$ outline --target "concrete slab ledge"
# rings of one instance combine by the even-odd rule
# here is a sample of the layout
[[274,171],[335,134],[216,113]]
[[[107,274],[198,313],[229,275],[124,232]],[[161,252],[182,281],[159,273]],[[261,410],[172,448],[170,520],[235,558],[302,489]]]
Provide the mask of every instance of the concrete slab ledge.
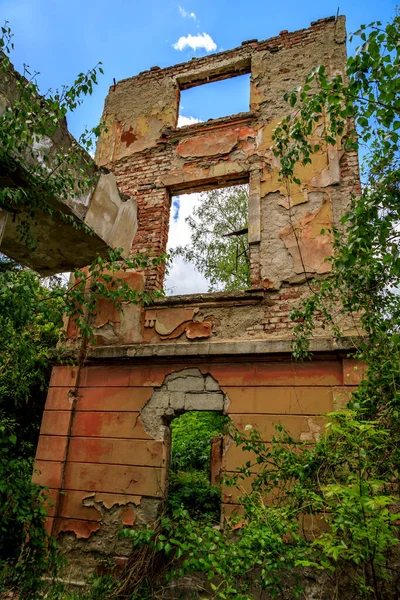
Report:
[[[277,339],[275,340],[267,340],[249,341],[245,340],[229,341],[175,343],[155,344],[141,344],[121,346],[106,346],[88,349],[87,359],[107,359],[163,357],[213,356],[236,355],[258,355],[281,354],[291,354],[291,339]],[[353,350],[358,346],[359,338],[349,337],[338,341],[331,338],[318,338],[311,341],[310,348],[311,353],[328,352],[345,352]]]

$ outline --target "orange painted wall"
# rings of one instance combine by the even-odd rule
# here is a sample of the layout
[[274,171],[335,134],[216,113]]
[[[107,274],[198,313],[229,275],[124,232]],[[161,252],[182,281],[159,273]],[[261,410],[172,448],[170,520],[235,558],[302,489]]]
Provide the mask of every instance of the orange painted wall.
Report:
[[[79,373],[75,367],[60,366],[54,367],[37,452],[35,481],[50,488],[54,504],[47,527],[53,528],[53,533],[70,528],[80,537],[87,537],[99,528],[100,512],[95,508],[82,505],[82,501],[94,496],[108,506],[130,502],[138,503],[141,497],[162,498],[165,487],[167,456],[169,451],[165,442],[154,440],[145,431],[140,421],[140,409],[150,398],[154,388],[161,386],[167,374],[195,365],[179,363],[158,364],[103,365],[86,366]],[[354,361],[333,355],[327,359],[295,364],[287,360],[213,362],[195,363],[201,372],[211,374],[230,399],[228,413],[236,426],[242,430],[247,424],[259,428],[266,442],[270,441],[275,432],[274,425],[281,422],[296,439],[309,435],[311,442],[314,438],[314,425],[323,425],[316,415],[334,410],[338,400],[342,402],[360,380],[361,370],[354,371]],[[231,445],[224,458],[223,467],[229,472],[249,458],[241,450]],[[231,512],[239,494],[230,488],[224,491],[225,513]]]

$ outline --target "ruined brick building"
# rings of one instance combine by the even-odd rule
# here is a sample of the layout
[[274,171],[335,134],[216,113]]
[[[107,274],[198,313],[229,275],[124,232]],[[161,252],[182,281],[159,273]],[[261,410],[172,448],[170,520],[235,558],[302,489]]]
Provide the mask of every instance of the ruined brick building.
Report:
[[[242,183],[249,183],[248,232],[252,287],[247,291],[166,297],[150,306],[127,305],[122,314],[104,302],[92,319],[97,343],[88,347],[84,362],[74,367],[54,365],[37,453],[37,481],[49,487],[54,501],[48,526],[78,564],[85,553],[87,565],[96,556],[124,556],[129,548],[116,535],[121,526],[152,521],[166,493],[170,449],[169,422],[178,413],[191,410],[214,410],[228,414],[239,430],[249,424],[259,428],[266,442],[274,435],[274,425],[281,421],[297,440],[313,441],[322,427],[318,414],[333,410],[336,400],[358,383],[347,352],[355,331],[349,326],[346,339],[338,343],[324,331],[317,332],[312,342],[313,362],[295,363],[291,355],[291,309],[309,293],[307,278],[327,275],[332,245],[330,226],[338,222],[359,182],[357,156],[344,150],[340,142],[332,148],[322,144],[311,165],[299,169],[300,184],[287,189],[278,177],[278,165],[271,150],[273,128],[289,110],[282,93],[302,84],[313,67],[322,63],[330,74],[343,73],[346,57],[345,18],[319,20],[306,29],[290,33],[286,31],[266,41],[251,40],[234,49],[163,69],[156,67],[112,86],[106,99],[103,117],[108,128],[98,143],[96,162],[114,173],[121,191],[136,200],[138,207],[138,229],[132,251],[166,251],[171,195]],[[243,74],[250,73],[250,107],[248,112],[177,128],[180,90]],[[164,267],[161,263],[143,273],[126,274],[134,289],[158,289],[163,285]],[[226,439],[220,459],[212,465],[214,480],[221,470],[231,471],[244,461],[242,452]],[[238,494],[230,488],[223,490],[222,517],[228,515],[236,508]],[[74,326],[68,323],[68,332],[74,344]]]

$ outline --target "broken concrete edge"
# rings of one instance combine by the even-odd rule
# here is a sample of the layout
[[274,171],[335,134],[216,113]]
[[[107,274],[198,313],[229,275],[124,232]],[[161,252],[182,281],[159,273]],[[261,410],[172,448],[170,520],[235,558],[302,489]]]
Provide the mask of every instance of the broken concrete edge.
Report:
[[213,411],[227,415],[230,403],[230,399],[220,386],[217,380],[209,373],[203,373],[198,367],[187,367],[187,368],[168,374],[160,386],[154,386],[153,392],[149,400],[145,403],[140,412],[140,420],[146,432],[152,439],[167,442],[170,435],[168,423],[178,416],[186,412],[197,411]]
[[100,237],[104,240],[107,245],[114,249],[122,249],[122,254],[123,258],[128,257],[137,229],[137,207],[136,200],[132,198],[128,199],[120,193],[115,175],[111,173],[101,173],[96,185],[90,197],[84,222]]
[[[98,559],[103,554],[103,560],[116,561],[125,563],[128,559],[132,549],[131,540],[119,536],[119,532],[126,528],[130,528],[136,525],[141,526],[154,524],[159,517],[163,499],[151,497],[142,496],[139,503],[133,504],[129,502],[123,505],[109,509],[101,508],[101,514],[95,521],[79,518],[68,518],[55,515],[52,533],[57,539],[61,553],[68,556],[65,575],[69,570],[69,578],[75,580],[84,579],[87,574],[96,570],[99,565]],[[83,501],[81,506],[85,507]],[[83,552],[85,558],[81,557]],[[81,569],[84,564],[84,571]]]
[[[7,213],[0,209],[0,228],[2,235],[1,251],[16,261],[35,270],[43,276],[48,276],[84,267],[98,257],[107,258],[109,248],[122,251],[122,258],[128,258],[137,228],[137,207],[136,200],[132,198],[127,199],[119,193],[114,173],[100,173],[96,185],[88,192],[85,214],[81,216],[75,211],[71,199],[68,204],[56,200],[52,202],[52,214],[39,211],[35,214],[33,229],[38,246],[33,250],[29,248],[20,239],[16,228],[18,224],[12,218],[7,219]],[[32,219],[27,215],[26,219],[29,223]],[[76,222],[82,225],[77,227]]]
[[[98,359],[121,358],[125,359],[134,358],[187,356],[200,356],[261,355],[292,354],[292,339],[286,339],[239,341],[198,342],[166,344],[136,344],[121,346],[106,346],[88,349],[87,359]],[[356,350],[362,338],[349,336],[336,340],[329,338],[315,338],[310,341],[309,351],[313,353],[336,352],[351,352]]]
[[[73,135],[68,131],[66,118],[60,118],[55,126],[51,136],[47,135],[35,136],[35,141],[32,148],[36,153],[25,156],[22,163],[20,153],[14,155],[13,160],[15,164],[10,176],[12,177],[30,178],[29,166],[39,165],[49,170],[54,167],[58,167],[59,152],[65,153],[73,152],[76,161],[74,167],[70,166],[77,181],[82,180],[82,174],[95,184],[96,178],[106,171],[98,167],[93,158],[86,149],[82,147]],[[22,82],[24,89],[31,83],[26,77],[17,71],[4,53],[0,51],[0,61],[5,57],[7,61],[6,68],[0,81],[0,96],[2,100],[3,112],[7,105],[12,107],[15,101],[20,99],[21,95],[18,85]],[[31,94],[39,101],[43,97],[39,94],[34,92]],[[44,160],[44,155],[48,160],[47,164]],[[3,165],[6,169],[9,165]],[[62,203],[68,204],[68,200]],[[81,202],[83,208],[85,203]]]
[[[119,192],[115,175],[102,167],[98,167],[93,158],[68,131],[66,120],[61,118],[51,137],[44,135],[34,143],[35,156],[28,159],[32,166],[50,168],[59,158],[59,153],[73,152],[78,157],[71,173],[77,182],[87,179],[87,185],[83,191],[76,185],[75,191],[66,198],[60,195],[46,198],[49,211],[37,209],[33,218],[30,214],[21,213],[20,218],[31,224],[32,233],[37,242],[37,247],[28,251],[16,228],[18,223],[7,217],[9,213],[0,209],[0,223],[1,251],[16,261],[33,269],[45,276],[85,266],[99,256],[106,257],[109,247],[115,250],[122,249],[123,258],[128,257],[137,228],[137,208],[135,200]],[[5,105],[12,105],[19,96],[18,80],[24,81],[25,77],[16,71],[10,62],[7,72],[0,82],[0,97]],[[19,155],[15,157],[16,169],[6,173],[11,182],[32,188],[31,175],[24,158]],[[49,160],[45,164],[44,155]]]

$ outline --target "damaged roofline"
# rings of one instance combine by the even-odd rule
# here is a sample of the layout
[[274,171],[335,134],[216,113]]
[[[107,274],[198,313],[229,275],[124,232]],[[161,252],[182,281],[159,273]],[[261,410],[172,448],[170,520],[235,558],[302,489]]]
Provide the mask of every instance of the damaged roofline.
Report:
[[[255,39],[253,40],[243,41],[241,45],[231,49],[218,52],[212,54],[213,58],[222,58],[236,52],[245,50],[247,46],[261,50],[267,49],[268,44],[276,44],[284,39],[284,36],[301,34],[309,29],[305,26],[304,28],[290,32],[286,30],[281,31],[279,35],[263,40],[259,41]],[[174,69],[179,66],[196,65],[200,63],[205,62],[210,55],[203,57],[193,57],[190,61],[186,61],[162,68],[154,66],[147,70],[141,72],[137,75],[119,80],[117,83],[110,86],[109,91],[114,91],[116,87],[120,84],[142,76],[151,72],[158,71],[162,74],[167,74],[169,69]],[[310,22],[310,27],[315,27],[324,23],[335,21],[344,15],[333,15]],[[196,83],[187,85],[187,87],[192,87],[206,83],[208,82],[203,80]],[[246,73],[246,71],[234,73],[229,74],[225,76],[230,77]],[[182,85],[186,85],[185,79],[181,77]],[[225,77],[219,77],[213,81],[225,78]],[[186,87],[181,87],[181,89],[186,89]]]

